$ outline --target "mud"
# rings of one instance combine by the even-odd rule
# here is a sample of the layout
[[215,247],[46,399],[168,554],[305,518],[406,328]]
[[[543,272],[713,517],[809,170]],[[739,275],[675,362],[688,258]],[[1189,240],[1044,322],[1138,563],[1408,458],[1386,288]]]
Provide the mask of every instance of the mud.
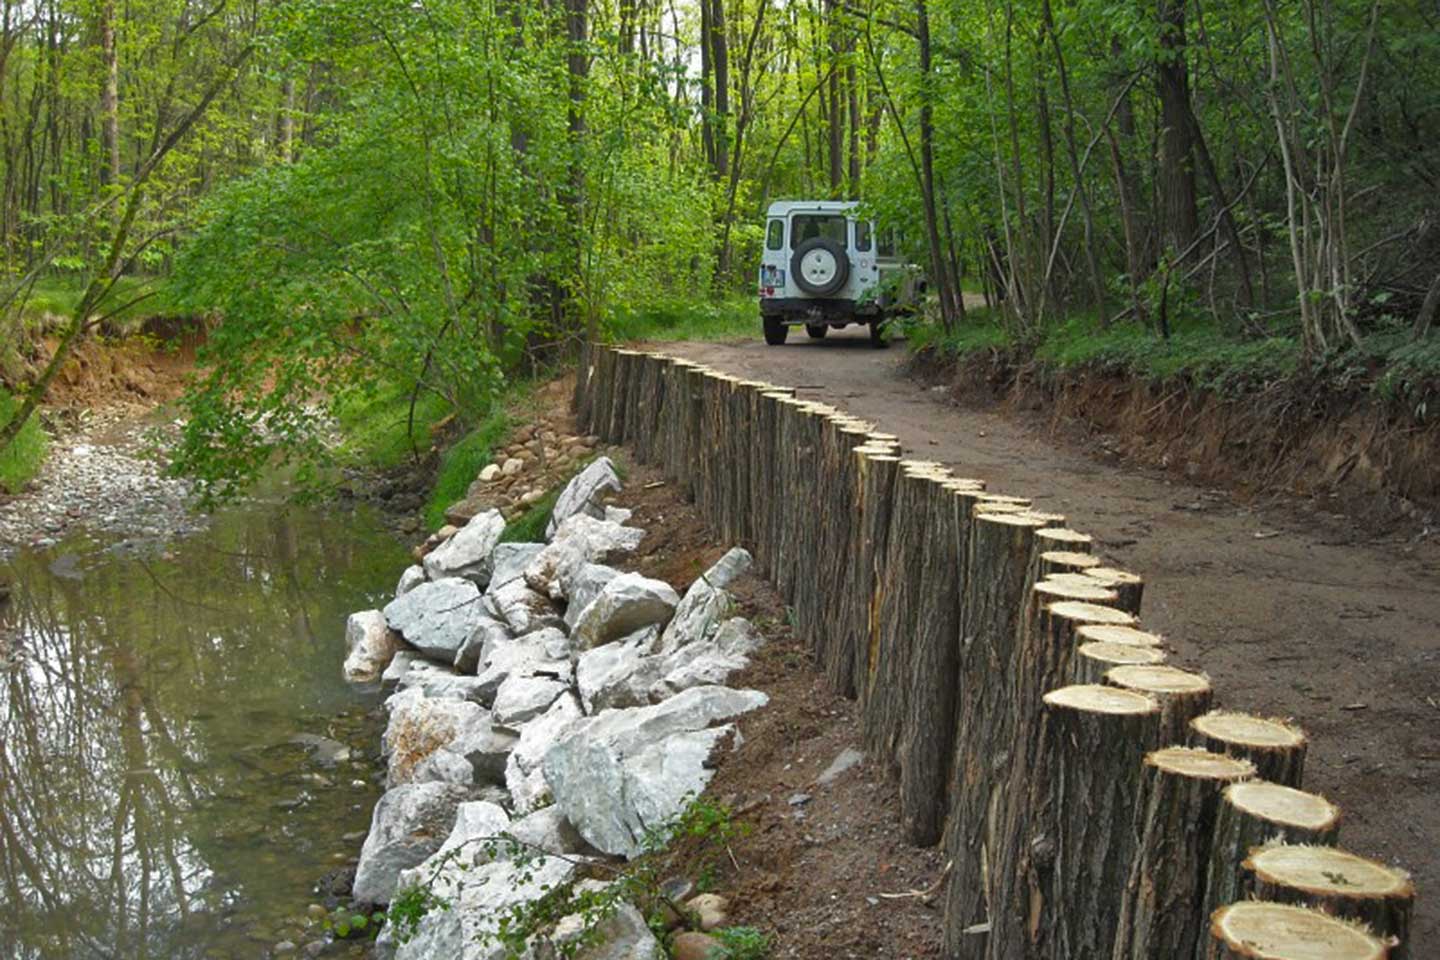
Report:
[[[1427,944],[1440,938],[1440,909],[1432,893],[1440,882],[1440,640],[1440,548],[1423,522],[1382,530],[1343,511],[1340,495],[1254,497],[1232,487],[1202,486],[1125,460],[1126,437],[1095,435],[1051,414],[949,399],[948,393],[907,378],[905,349],[873,350],[858,333],[843,331],[821,340],[768,349],[758,337],[741,342],[659,344],[659,348],[744,376],[794,386],[802,397],[822,399],[898,434],[909,452],[986,481],[993,491],[1032,497],[1043,509],[1067,514],[1071,526],[1095,535],[1097,553],[1147,579],[1144,620],[1148,629],[1167,635],[1176,665],[1208,672],[1223,706],[1297,720],[1311,736],[1305,785],[1342,805],[1345,818],[1340,841],[1351,850],[1400,864],[1413,872],[1420,889],[1413,942]],[[848,881],[842,873],[831,878],[838,889]]]

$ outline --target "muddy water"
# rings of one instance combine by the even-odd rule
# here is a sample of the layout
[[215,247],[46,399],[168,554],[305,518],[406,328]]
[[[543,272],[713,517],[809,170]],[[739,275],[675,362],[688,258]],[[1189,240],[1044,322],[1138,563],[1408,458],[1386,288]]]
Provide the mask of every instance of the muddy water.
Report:
[[[375,781],[373,705],[340,680],[345,614],[388,595],[406,552],[371,516],[255,503],[221,512],[204,532],[157,547],[73,535],[50,547],[0,559],[0,580],[10,580],[14,595],[0,610],[10,661],[0,667],[0,956],[7,958],[254,958],[286,939],[302,947],[324,936],[306,908],[323,900],[316,882],[354,857],[380,787]],[[326,956],[352,955],[358,948],[334,943]]]

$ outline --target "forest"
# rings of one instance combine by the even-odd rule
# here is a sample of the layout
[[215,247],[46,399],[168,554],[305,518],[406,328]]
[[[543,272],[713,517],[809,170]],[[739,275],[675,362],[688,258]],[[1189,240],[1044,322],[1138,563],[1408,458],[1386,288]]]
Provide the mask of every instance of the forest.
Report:
[[[415,426],[453,414],[475,424],[518,378],[563,354],[574,341],[684,328],[685,316],[724,316],[754,327],[753,279],[765,205],[780,198],[853,198],[903,235],[907,255],[928,273],[931,299],[911,338],[918,342],[1118,335],[1182,353],[1200,341],[1287,373],[1322,366],[1387,386],[1419,420],[1440,365],[1435,324],[1440,296],[1440,7],[1431,0],[1153,0],[796,0],[5,0],[0,15],[0,378],[0,449],[22,441],[47,386],[75,342],[150,315],[203,318],[208,335],[177,461],[213,497],[237,490],[278,457],[316,468],[327,423],[383,407]],[[24,363],[29,337],[57,344],[39,363]]]

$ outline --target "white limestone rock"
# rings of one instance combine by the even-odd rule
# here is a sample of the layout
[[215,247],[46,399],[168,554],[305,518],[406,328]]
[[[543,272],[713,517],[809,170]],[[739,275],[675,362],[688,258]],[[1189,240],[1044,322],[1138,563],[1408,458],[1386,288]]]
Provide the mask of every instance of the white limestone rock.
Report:
[[483,587],[489,582],[493,568],[493,552],[506,525],[503,514],[493,509],[472,517],[466,525],[424,557],[422,562],[426,575],[433,581],[449,577],[463,577]]
[[483,613],[475,628],[466,640],[456,652],[453,663],[456,670],[466,673],[475,673],[486,649],[510,639],[510,633],[508,628],[502,621]]
[[494,618],[503,621],[513,635],[520,636],[549,627],[559,628],[564,623],[559,612],[548,598],[530,588],[522,577],[494,586],[485,596],[485,604],[488,611]]
[[568,683],[558,679],[536,676],[511,676],[500,685],[493,704],[493,720],[496,725],[505,729],[517,731],[529,721],[543,714],[569,687]]
[[453,663],[457,653],[479,624],[484,614],[479,589],[468,580],[450,577],[422,584],[384,607],[385,622],[423,655],[446,664]]
[[687,799],[700,794],[714,773],[706,766],[713,749],[734,730],[733,725],[711,726],[764,705],[769,700],[762,692],[708,686],[691,688],[658,705],[607,711],[574,723],[545,755],[542,767],[558,807],[587,841],[605,854],[633,856],[639,853],[647,831],[670,821],[682,811]]
[[736,605],[726,588],[751,568],[753,560],[748,551],[738,547],[730,550],[692,584],[681,601],[661,640],[660,651],[666,653],[671,653],[688,644],[705,640],[718,628],[721,622],[734,615]]
[[561,583],[561,593],[567,600],[564,618],[567,629],[572,629],[586,606],[597,597],[606,584],[620,575],[619,571],[611,567],[599,564],[585,563]]
[[394,596],[399,598],[425,582],[427,578],[424,569],[420,564],[408,566],[398,581]]
[[604,520],[604,506],[601,501],[605,493],[622,491],[623,486],[610,458],[602,456],[591,462],[566,485],[557,499],[546,533],[547,537],[553,536],[558,527],[571,517],[581,513]]
[[525,571],[526,580],[534,589],[555,599],[566,599],[565,584],[583,564],[599,562],[615,554],[632,552],[644,538],[644,531],[612,520],[597,519],[586,514],[576,514],[557,528],[549,544],[535,556]]
[[427,698],[420,689],[412,688],[392,697],[388,703],[391,713],[382,741],[382,753],[387,759],[387,786],[434,780],[468,785],[480,783],[503,783],[506,761],[518,738],[511,732],[496,727],[489,712],[473,701]]
[[573,693],[566,692],[557,698],[544,715],[526,724],[522,729],[518,740],[507,759],[505,782],[517,814],[528,813],[552,796],[543,771],[544,755],[571,726],[582,719],[584,715]]
[[351,614],[347,620],[346,629],[347,655],[343,668],[344,677],[348,682],[358,684],[375,684],[401,648],[401,636],[389,627],[383,614],[377,610],[368,610]]
[[650,703],[650,688],[662,675],[656,658],[650,656],[659,637],[659,629],[652,625],[615,642],[592,648],[580,654],[575,670],[577,688],[586,714],[593,714],[602,710],[644,705]]
[[455,821],[457,808],[469,795],[465,788],[450,784],[432,782],[400,786],[385,793],[375,807],[371,827],[361,852],[352,891],[355,900],[362,903],[385,904],[392,899],[401,872],[422,862],[438,849],[449,834]]
[[547,544],[523,542],[497,543],[493,552],[493,570],[490,583],[494,585],[507,583],[524,575],[526,569],[545,548]]
[[599,593],[580,613],[571,632],[571,639],[576,649],[586,649],[610,642],[652,625],[663,627],[673,615],[680,598],[668,584],[636,573],[623,573],[608,582]]

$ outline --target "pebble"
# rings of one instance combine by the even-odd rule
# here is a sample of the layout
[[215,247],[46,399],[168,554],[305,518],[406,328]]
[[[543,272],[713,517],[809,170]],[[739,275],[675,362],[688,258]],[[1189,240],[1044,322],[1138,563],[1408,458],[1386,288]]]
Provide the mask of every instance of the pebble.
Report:
[[671,957],[675,960],[717,960],[724,952],[724,948],[720,941],[706,933],[685,932],[676,935],[673,939]]
[[297,948],[293,942],[286,940],[275,944],[272,951],[274,955],[283,955],[295,952]]
[[700,929],[708,932],[727,925],[729,901],[724,897],[713,893],[705,893],[694,897],[686,903],[687,910],[696,915]]
[[501,471],[504,476],[512,476],[520,472],[524,467],[524,461],[513,457],[504,462]]

